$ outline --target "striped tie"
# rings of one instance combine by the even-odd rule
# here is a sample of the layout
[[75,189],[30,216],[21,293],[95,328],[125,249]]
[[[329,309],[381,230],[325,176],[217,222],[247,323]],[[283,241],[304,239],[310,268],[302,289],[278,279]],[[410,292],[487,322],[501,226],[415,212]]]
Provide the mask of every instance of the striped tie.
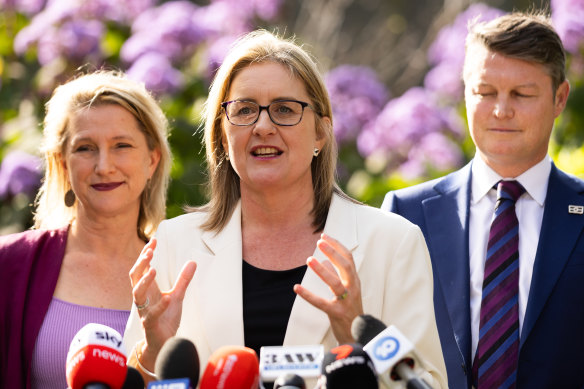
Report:
[[497,202],[495,208],[495,216],[490,229],[485,265],[480,316],[479,341],[474,363],[478,389],[497,388],[515,388],[519,342],[518,297],[519,263],[518,240],[518,221],[515,210],[515,201],[526,191],[517,181],[499,181],[497,189]]

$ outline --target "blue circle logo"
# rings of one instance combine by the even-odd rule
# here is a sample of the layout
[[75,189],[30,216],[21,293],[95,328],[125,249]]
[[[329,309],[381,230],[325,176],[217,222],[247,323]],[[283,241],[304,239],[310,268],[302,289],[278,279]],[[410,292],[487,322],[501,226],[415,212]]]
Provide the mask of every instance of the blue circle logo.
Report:
[[386,360],[391,358],[395,356],[399,350],[400,346],[399,340],[391,336],[387,336],[389,337],[384,337],[379,339],[375,344],[373,349],[375,357],[381,360]]

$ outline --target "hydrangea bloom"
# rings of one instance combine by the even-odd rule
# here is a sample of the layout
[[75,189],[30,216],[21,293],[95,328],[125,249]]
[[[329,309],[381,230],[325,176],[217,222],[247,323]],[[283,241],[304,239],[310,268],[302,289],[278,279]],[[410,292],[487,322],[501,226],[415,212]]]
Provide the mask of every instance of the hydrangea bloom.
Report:
[[562,40],[566,50],[573,54],[578,54],[584,46],[584,0],[551,0],[552,18],[553,24]]
[[[412,150],[416,147],[422,147],[429,148],[424,144],[440,137],[434,136],[426,139],[429,135],[438,133],[443,137],[461,138],[464,132],[461,120],[452,108],[439,107],[433,94],[420,87],[413,87],[400,97],[390,100],[375,120],[369,123],[358,137],[357,142],[358,149],[362,156],[368,157],[373,154],[383,154],[387,156],[388,161],[396,161],[398,165],[416,155]],[[451,157],[451,161],[458,161],[459,155]],[[447,146],[441,149],[448,150]],[[410,152],[414,153],[410,156]]]
[[135,21],[132,26],[132,36],[126,41],[121,50],[121,58],[130,64],[146,53],[155,52],[162,54],[172,61],[179,61],[189,54],[188,47],[198,45],[207,35],[198,23],[197,11],[199,7],[189,1],[171,1],[143,12]]
[[0,10],[14,10],[22,13],[28,15],[33,15],[41,11],[45,5],[46,0],[0,0]]
[[169,60],[163,55],[153,52],[140,56],[127,71],[128,77],[137,81],[144,82],[147,89],[157,93],[164,93],[176,91],[183,85],[184,81],[182,73],[173,67]]
[[439,132],[435,132],[426,135],[411,148],[407,156],[407,160],[398,168],[399,172],[407,179],[412,179],[424,176],[428,170],[432,170],[440,172],[453,170],[459,167],[463,162],[463,155],[459,146],[450,138]]
[[325,82],[330,95],[333,112],[334,132],[339,144],[355,140],[366,124],[377,116],[388,99],[388,92],[384,85],[379,81],[375,72],[370,68],[363,66],[342,65],[329,72],[325,77]]
[[461,75],[464,62],[465,50],[465,41],[468,34],[468,22],[476,18],[481,21],[488,21],[502,15],[503,11],[493,8],[481,3],[473,3],[466,10],[458,15],[452,24],[446,26],[438,33],[436,38],[428,50],[428,59],[430,64],[434,66],[426,76],[424,83],[425,88],[459,102],[463,94],[462,80]]
[[39,158],[19,150],[7,154],[1,162],[0,167],[0,199],[12,197],[21,193],[25,194],[32,198],[40,186],[40,181],[42,176],[41,169],[41,162]]

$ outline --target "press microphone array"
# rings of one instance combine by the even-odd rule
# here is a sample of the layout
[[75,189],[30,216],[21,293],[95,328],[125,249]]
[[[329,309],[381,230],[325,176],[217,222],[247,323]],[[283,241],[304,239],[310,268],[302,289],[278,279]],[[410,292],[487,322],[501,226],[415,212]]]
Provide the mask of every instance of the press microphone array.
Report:
[[195,346],[190,340],[179,337],[173,337],[166,341],[159,353],[155,362],[155,373],[159,380],[148,383],[148,389],[192,389],[196,388],[199,381],[200,363],[198,353]]
[[423,371],[420,361],[415,355],[413,344],[393,325],[388,327],[382,322],[376,318],[370,315],[360,315],[355,318],[352,323],[351,332],[354,339],[359,343],[363,345],[363,349],[370,357],[379,376],[390,370],[390,378],[394,381],[403,381],[407,389],[431,389],[431,386],[418,375]]
[[66,375],[68,387],[72,389],[143,389],[144,383],[139,373],[133,369],[126,366],[127,358],[125,350],[122,344],[122,337],[120,333],[105,325],[94,323],[89,323],[79,330],[71,342],[66,361]]
[[200,382],[200,389],[258,389],[260,377],[259,370],[259,364],[257,354],[253,349],[242,346],[223,346],[215,351],[210,357]]
[[379,389],[377,374],[374,365],[369,356],[363,349],[360,344],[353,343],[351,344],[343,344],[333,348],[325,354],[322,364],[321,373],[318,381],[317,388],[322,389],[351,389],[355,388],[366,389]]

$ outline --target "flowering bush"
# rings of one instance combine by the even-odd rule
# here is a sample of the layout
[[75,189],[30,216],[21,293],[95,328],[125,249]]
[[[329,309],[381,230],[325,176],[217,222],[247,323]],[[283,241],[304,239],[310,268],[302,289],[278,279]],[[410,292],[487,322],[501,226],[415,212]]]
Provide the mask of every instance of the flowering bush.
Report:
[[[157,95],[171,122],[172,130],[170,141],[174,157],[168,202],[167,217],[182,213],[183,204],[199,204],[205,201],[202,185],[204,178],[204,153],[198,121],[211,79],[229,47],[238,36],[259,26],[276,24],[285,0],[247,0],[242,8],[240,0],[210,0],[201,5],[185,0],[101,0],[0,0],[0,234],[21,230],[29,226],[31,219],[30,205],[40,182],[42,172],[38,153],[44,104],[54,88],[74,75],[81,69],[89,70],[102,67],[123,69],[131,77],[142,82]],[[473,3],[439,31],[427,52],[427,72],[421,85],[414,85],[399,96],[391,97],[390,85],[384,85],[371,67],[340,64],[326,72],[325,79],[332,100],[334,132],[340,147],[339,175],[342,187],[361,200],[377,206],[387,191],[443,175],[463,165],[474,155],[474,147],[468,136],[464,118],[463,87],[461,77],[467,23],[472,19],[490,20],[504,12],[480,3]],[[569,53],[569,74],[572,90],[567,109],[557,122],[550,152],[559,167],[584,176],[583,127],[584,81],[584,0],[551,0],[552,19]]]

